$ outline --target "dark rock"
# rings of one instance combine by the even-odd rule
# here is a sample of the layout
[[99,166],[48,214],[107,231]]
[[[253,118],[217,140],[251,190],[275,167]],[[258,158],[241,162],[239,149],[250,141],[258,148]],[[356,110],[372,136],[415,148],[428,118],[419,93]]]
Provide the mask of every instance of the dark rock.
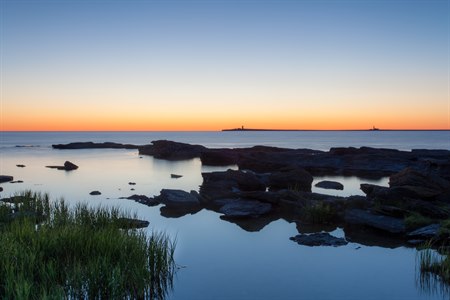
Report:
[[405,232],[406,228],[403,220],[386,216],[380,215],[375,215],[368,211],[359,209],[350,209],[345,212],[345,216],[344,218],[346,223],[355,225],[372,227],[373,228],[384,231],[394,234],[400,234]]
[[150,198],[144,195],[139,195],[135,194],[131,196],[124,198],[126,197],[119,198],[122,199],[126,199],[133,200],[139,203],[149,206],[155,206],[159,204],[159,202],[152,198]]
[[252,172],[247,172],[231,170],[229,170],[222,172],[218,172],[202,173],[203,182],[200,188],[200,194],[204,199],[209,200],[214,199],[227,198],[240,191],[265,191],[266,187],[261,181],[261,179]]
[[0,183],[9,182],[9,181],[13,181],[14,177],[13,179],[13,176],[4,175],[0,175]]
[[130,182],[127,184],[132,185],[136,185],[136,183],[134,182]]
[[341,183],[334,181],[329,181],[326,180],[319,182],[315,184],[315,186],[320,188],[327,189],[343,190],[344,188],[344,187]]
[[0,186],[0,192],[4,191],[3,190],[2,186],[1,188]]
[[290,240],[292,240],[298,243],[299,244],[309,246],[331,246],[335,247],[347,245],[348,243],[345,239],[341,238],[338,238],[333,236],[328,233],[315,233],[311,234],[301,234],[294,237],[291,237]]
[[99,191],[94,191],[90,192],[90,195],[101,195],[101,192]]
[[200,145],[193,145],[164,140],[160,140],[156,141],[152,141],[152,145],[147,145],[139,147],[139,155],[150,155],[154,157],[159,159],[176,160],[184,160],[199,157],[202,152],[206,150],[206,148]]
[[16,167],[22,168],[26,167],[26,166],[22,164],[19,164],[15,166],[18,166]]
[[52,145],[53,148],[58,149],[137,149],[141,146],[126,144],[122,144],[110,142],[99,143],[87,142],[73,142],[75,143],[64,144],[60,144]]
[[376,208],[375,207],[375,212],[379,214],[380,214],[396,218],[403,218],[410,214],[410,212],[409,211],[395,206],[386,205],[382,205]]
[[66,161],[64,164],[64,170],[69,171],[73,170],[78,169],[78,166],[69,161]]
[[216,166],[226,166],[233,165],[237,164],[239,156],[238,152],[228,149],[210,149],[207,151],[203,151],[200,156],[200,159],[203,165]]
[[167,189],[162,189],[159,196],[155,197],[155,200],[169,207],[183,207],[196,206],[200,205],[199,200],[193,192],[189,193],[185,191],[181,190]]
[[78,169],[78,166],[74,164],[69,161],[66,161],[63,166],[47,166],[45,167],[55,169],[69,171],[73,170]]
[[407,234],[409,236],[407,237],[412,237],[418,239],[422,239],[427,240],[432,238],[438,236],[441,227],[440,224],[433,224],[426,226],[413,231]]
[[17,181],[13,181],[9,182],[14,184],[15,183],[23,183],[23,181],[22,180],[18,180]]
[[270,175],[268,179],[269,186],[271,190],[286,189],[291,189],[309,192],[311,191],[311,185],[313,181],[313,177],[307,172],[303,169],[294,169],[292,170],[275,172]]
[[225,215],[221,216],[228,219],[251,218],[255,218],[268,213],[272,211],[272,205],[268,203],[264,203],[254,200],[230,199],[222,199],[220,200],[216,200],[214,204],[221,206],[219,211]]
[[118,220],[120,228],[125,229],[144,228],[149,226],[149,222],[145,220],[134,219],[130,218],[119,218]]
[[182,175],[172,174],[171,173],[171,178],[177,179],[183,177]]

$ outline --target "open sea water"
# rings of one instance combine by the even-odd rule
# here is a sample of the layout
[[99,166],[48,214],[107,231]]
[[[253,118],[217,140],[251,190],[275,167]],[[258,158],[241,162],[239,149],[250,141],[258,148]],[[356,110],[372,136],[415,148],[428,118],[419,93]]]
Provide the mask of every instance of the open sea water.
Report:
[[[295,223],[280,219],[269,224],[259,231],[250,232],[233,223],[219,219],[220,215],[214,212],[203,210],[195,214],[176,218],[167,218],[160,215],[160,207],[148,207],[130,200],[118,199],[134,194],[157,195],[162,188],[197,190],[202,182],[201,173],[228,169],[224,167],[204,167],[198,159],[173,162],[155,159],[148,156],[139,156],[137,150],[92,149],[86,150],[53,150],[51,144],[85,141],[147,144],[154,140],[164,139],[202,145],[213,148],[229,147],[233,148],[263,145],[290,148],[305,148],[328,151],[331,147],[359,147],[364,146],[405,150],[418,149],[450,149],[450,131],[306,131],[284,132],[247,132],[0,132],[0,174],[12,176],[23,183],[3,183],[2,198],[27,189],[48,193],[54,199],[65,198],[69,203],[86,202],[93,205],[113,205],[137,213],[138,217],[150,221],[148,230],[164,231],[177,240],[176,261],[182,267],[177,273],[173,290],[168,299],[448,299],[449,295],[438,289],[427,289],[420,285],[417,268],[417,253],[416,249],[388,244],[370,246],[366,243],[351,243],[342,247],[311,247],[301,246],[289,240],[290,237],[309,229]],[[336,195],[362,194],[358,185],[364,181],[387,186],[388,178],[373,181],[352,177],[317,177],[314,182],[325,179],[337,180],[344,184],[344,191],[332,191]],[[48,165],[62,165],[68,159],[79,166],[79,170],[67,172],[44,168]],[[320,228],[342,237],[345,233],[339,228]],[[103,195],[90,197],[89,192],[99,190]],[[170,178],[171,173],[183,175],[179,180]],[[24,164],[26,168],[18,168],[17,164]],[[316,189],[322,193],[331,191]]]

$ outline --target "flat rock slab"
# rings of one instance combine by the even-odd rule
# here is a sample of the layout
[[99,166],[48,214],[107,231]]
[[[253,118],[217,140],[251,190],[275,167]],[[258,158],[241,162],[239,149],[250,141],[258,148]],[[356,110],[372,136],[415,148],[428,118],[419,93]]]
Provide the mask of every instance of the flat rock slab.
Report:
[[348,243],[344,238],[340,238],[336,237],[333,236],[328,233],[315,233],[311,234],[301,234],[294,237],[291,237],[290,240],[292,240],[298,243],[299,244],[307,246],[331,246],[335,247],[347,245]]
[[195,195],[194,193],[190,193],[182,190],[168,189],[162,189],[159,196],[155,197],[155,200],[167,206],[174,207],[192,206],[196,206],[200,205],[199,199]]
[[0,175],[0,183],[9,182],[9,181],[13,181],[14,177],[13,179],[13,176],[5,175]]
[[344,188],[343,184],[339,183],[340,182],[333,181],[323,180],[325,181],[321,181],[315,184],[315,187],[326,189],[343,190]]
[[272,211],[272,205],[269,203],[264,203],[259,201],[253,200],[231,199],[221,199],[214,202],[219,205],[223,204],[219,210],[220,212],[224,214],[224,218],[234,219],[235,218],[255,218],[268,213]]
[[437,236],[441,227],[440,224],[432,224],[418,229],[409,233],[408,234],[409,237],[412,237],[425,239],[429,239],[434,237]]
[[406,231],[405,225],[403,220],[391,217],[380,215],[375,215],[368,211],[359,209],[351,209],[346,211],[345,216],[345,221],[349,224],[367,226],[394,234],[400,234]]

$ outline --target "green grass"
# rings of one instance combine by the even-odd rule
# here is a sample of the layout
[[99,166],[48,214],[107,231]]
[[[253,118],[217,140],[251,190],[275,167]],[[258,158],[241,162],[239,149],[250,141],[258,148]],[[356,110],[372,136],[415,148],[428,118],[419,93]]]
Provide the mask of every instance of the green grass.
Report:
[[175,270],[174,255],[175,243],[162,233],[154,233],[149,236],[142,230],[124,228],[123,218],[133,218],[130,214],[115,208],[92,208],[85,204],[80,204],[70,208],[63,200],[54,202],[50,201],[48,196],[25,191],[9,203],[0,203],[0,298],[5,299],[62,299],[67,298],[82,299],[163,299],[171,289]]
[[436,221],[430,218],[423,216],[419,213],[413,212],[404,219],[406,228],[409,230],[414,230],[431,224],[436,223]]

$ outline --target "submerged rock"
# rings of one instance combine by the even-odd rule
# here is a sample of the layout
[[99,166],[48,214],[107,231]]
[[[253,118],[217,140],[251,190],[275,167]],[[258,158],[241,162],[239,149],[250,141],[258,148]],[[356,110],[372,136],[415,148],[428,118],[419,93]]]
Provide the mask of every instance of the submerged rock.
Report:
[[344,188],[343,184],[339,183],[340,182],[333,181],[323,180],[325,181],[321,181],[315,184],[315,186],[321,188],[326,189],[343,190]]
[[301,234],[294,237],[291,237],[290,240],[292,240],[298,243],[299,244],[307,246],[331,246],[335,247],[347,245],[348,243],[344,238],[340,238],[336,237],[333,236],[328,233],[315,233],[311,234]]

